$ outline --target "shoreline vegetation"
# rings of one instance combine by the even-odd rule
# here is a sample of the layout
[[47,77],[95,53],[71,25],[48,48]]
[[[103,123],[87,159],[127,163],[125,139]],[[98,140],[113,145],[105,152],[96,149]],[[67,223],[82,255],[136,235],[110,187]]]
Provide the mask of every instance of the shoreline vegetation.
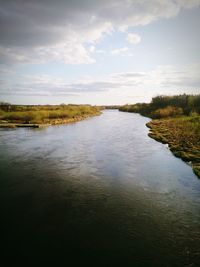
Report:
[[86,105],[73,105],[71,104],[67,105],[63,104],[59,105],[14,105],[7,103],[0,103],[0,127],[3,128],[29,127],[36,128],[44,127],[52,125],[65,124],[80,121],[92,116],[101,115],[101,108],[96,106]]
[[152,99],[151,103],[140,103],[132,105],[125,105],[119,108],[120,111],[138,113],[144,116],[150,117],[152,120],[145,125],[151,130],[148,135],[155,140],[168,145],[168,146],[171,151],[175,156],[180,158],[191,165],[195,174],[200,178],[200,95],[185,95],[169,96],[158,96]]

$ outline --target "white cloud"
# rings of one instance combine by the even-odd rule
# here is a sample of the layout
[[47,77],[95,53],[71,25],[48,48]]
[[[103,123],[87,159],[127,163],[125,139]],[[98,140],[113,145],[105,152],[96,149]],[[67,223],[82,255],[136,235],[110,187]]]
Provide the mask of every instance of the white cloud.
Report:
[[36,48],[35,51],[36,56],[34,57],[37,58],[42,62],[45,62],[49,60],[54,61],[60,61],[67,64],[88,64],[93,63],[96,61],[94,59],[90,57],[90,54],[84,46],[80,43],[75,40],[71,39],[72,40],[66,40],[65,42],[54,45],[53,46]]
[[127,35],[127,41],[132,44],[136,44],[140,43],[141,39],[141,38],[138,34],[130,33]]
[[111,50],[111,54],[114,55],[122,55],[127,54],[128,50],[129,51],[128,47],[124,47],[120,48]]
[[92,53],[95,52],[96,48],[95,50],[95,45],[94,47],[93,45],[89,47],[89,51]]

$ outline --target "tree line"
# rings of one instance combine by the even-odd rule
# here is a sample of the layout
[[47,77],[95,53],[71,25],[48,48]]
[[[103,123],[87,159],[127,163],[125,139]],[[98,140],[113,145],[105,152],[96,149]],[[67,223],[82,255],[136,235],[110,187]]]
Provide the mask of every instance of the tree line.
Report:
[[153,118],[171,117],[174,116],[184,115],[188,116],[194,114],[200,114],[200,95],[193,95],[181,94],[183,95],[168,96],[162,95],[154,97],[153,97],[151,102],[147,104],[148,103],[139,103],[132,105],[125,105],[119,108],[120,111],[135,112]]

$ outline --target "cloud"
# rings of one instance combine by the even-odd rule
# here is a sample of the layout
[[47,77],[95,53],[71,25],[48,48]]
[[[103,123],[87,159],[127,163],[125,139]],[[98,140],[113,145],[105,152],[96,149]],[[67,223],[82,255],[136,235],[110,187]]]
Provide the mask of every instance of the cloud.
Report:
[[25,96],[29,95],[36,96],[49,96],[53,97],[58,96],[79,96],[81,97],[87,94],[95,94],[96,97],[99,94],[105,94],[112,92],[111,98],[117,95],[123,97],[131,94],[135,95],[136,94],[142,98],[149,96],[148,100],[153,96],[158,94],[181,93],[194,93],[199,91],[200,85],[200,64],[192,64],[184,66],[173,66],[167,65],[161,66],[155,69],[144,72],[130,72],[114,73],[98,79],[94,79],[91,77],[83,77],[77,81],[72,83],[68,83],[61,79],[46,75],[24,75],[20,77],[16,73],[14,78],[0,81],[1,85],[0,94],[12,96],[13,95]]
[[156,84],[162,87],[172,87],[195,88],[200,88],[200,63],[195,63],[197,64],[191,64],[184,66],[169,66],[171,65],[165,66],[161,66],[159,67],[155,70],[150,72],[149,75],[150,79]]
[[138,34],[130,33],[127,35],[127,41],[132,44],[136,44],[140,43],[141,39],[141,38]]
[[92,53],[94,53],[96,49],[94,45],[93,45],[89,47],[89,51]]
[[128,50],[129,51],[128,47],[124,47],[120,48],[111,50],[111,54],[114,55],[120,55],[127,54]]
[[51,61],[58,62],[62,62],[68,64],[88,64],[93,63],[96,61],[90,57],[89,51],[87,51],[85,47],[81,43],[77,43],[75,38],[75,40],[71,38],[71,41],[65,40],[65,42],[47,46],[45,47],[34,47],[30,50],[26,46],[25,48],[19,47],[15,48],[5,47],[6,48],[0,47],[0,60],[1,58],[0,65],[23,64],[39,64]]
[[[145,25],[162,18],[169,18],[177,15],[183,8],[187,9],[200,5],[200,0],[136,0],[112,0],[108,1],[104,0],[87,0],[83,1],[79,0],[69,1],[59,0],[55,1],[51,0],[42,1],[36,0],[28,0],[24,1],[18,0],[2,0],[0,3],[0,61],[3,64],[16,64],[39,63],[51,61],[60,61],[69,64],[86,64],[95,62],[91,54],[94,52],[87,49],[88,45],[94,45],[102,39],[104,35],[111,34],[115,31],[126,29],[140,25]],[[128,40],[132,43],[138,43],[140,39],[134,38],[133,34],[129,34]]]
[[109,76],[112,77],[113,79],[117,78],[126,79],[130,78],[129,79],[141,78],[145,78],[146,76],[146,72],[124,72],[120,73],[115,73]]

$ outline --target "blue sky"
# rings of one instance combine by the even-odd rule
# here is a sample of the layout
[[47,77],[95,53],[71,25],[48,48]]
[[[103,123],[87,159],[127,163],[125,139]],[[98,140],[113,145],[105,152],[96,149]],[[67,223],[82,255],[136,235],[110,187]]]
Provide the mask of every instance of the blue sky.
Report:
[[1,22],[0,31],[1,38],[0,43],[0,86],[1,100],[19,104],[41,104],[78,103],[101,104],[120,104],[142,102],[148,102],[154,95],[163,94],[200,93],[200,55],[199,50],[200,36],[199,32],[200,24],[200,0],[142,0],[126,0],[94,1],[90,0],[80,1],[49,0],[42,2],[38,0],[22,2],[18,0],[0,1],[0,18]]

